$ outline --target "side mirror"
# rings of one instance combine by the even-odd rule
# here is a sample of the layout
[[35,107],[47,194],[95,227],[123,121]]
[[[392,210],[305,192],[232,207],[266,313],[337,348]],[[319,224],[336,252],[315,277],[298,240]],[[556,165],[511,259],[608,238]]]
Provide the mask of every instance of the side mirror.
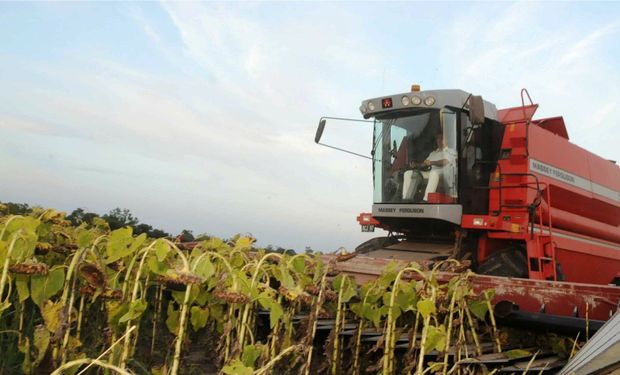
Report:
[[472,95],[469,99],[469,116],[470,122],[474,125],[480,125],[484,124],[485,120],[484,104],[481,96],[476,96]]
[[322,136],[326,123],[326,119],[321,119],[318,126],[315,136],[315,143],[319,143],[320,140]]

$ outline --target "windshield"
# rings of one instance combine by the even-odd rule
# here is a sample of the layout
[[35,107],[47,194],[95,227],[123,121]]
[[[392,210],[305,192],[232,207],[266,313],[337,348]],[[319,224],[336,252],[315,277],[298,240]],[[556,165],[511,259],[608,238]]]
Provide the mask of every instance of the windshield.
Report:
[[458,199],[458,183],[456,113],[448,109],[434,109],[405,116],[377,118],[374,125],[374,203],[456,203]]

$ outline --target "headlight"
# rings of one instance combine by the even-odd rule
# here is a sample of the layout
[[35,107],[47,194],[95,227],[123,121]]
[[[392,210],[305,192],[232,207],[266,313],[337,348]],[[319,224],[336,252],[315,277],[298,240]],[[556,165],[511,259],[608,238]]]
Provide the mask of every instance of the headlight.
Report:
[[363,115],[364,114],[367,112],[366,106],[362,104],[359,109]]
[[401,98],[401,102],[403,106],[408,106],[410,104],[410,100],[408,96],[404,96]]
[[375,110],[375,106],[373,102],[369,102],[368,104],[368,108],[370,111],[374,111]]
[[412,96],[411,99],[411,103],[414,105],[420,105],[422,103],[422,99],[418,96]]
[[435,98],[431,96],[424,98],[424,104],[427,106],[432,106],[435,102]]

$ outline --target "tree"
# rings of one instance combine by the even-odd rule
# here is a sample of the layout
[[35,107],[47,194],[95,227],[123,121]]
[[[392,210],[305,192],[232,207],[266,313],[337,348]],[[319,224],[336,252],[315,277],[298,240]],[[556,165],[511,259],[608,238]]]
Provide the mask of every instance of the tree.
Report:
[[132,215],[129,209],[116,208],[101,217],[108,222],[111,230],[115,230],[124,227],[129,226],[133,228],[139,223],[139,219]]
[[152,238],[157,238],[170,237],[170,234],[160,229],[154,229],[149,232],[148,236]]
[[19,203],[7,202],[3,204],[6,206],[6,214],[11,215],[25,215],[29,214],[32,210],[32,209],[28,204],[24,203]]
[[158,229],[155,229],[150,225],[143,223],[139,223],[141,224],[137,224],[134,228],[134,234],[138,235],[143,233],[147,234],[148,237],[152,238],[156,238],[169,237],[170,235],[166,232],[162,230]]
[[67,220],[71,221],[72,224],[76,226],[80,225],[82,223],[92,224],[95,217],[99,217],[99,215],[95,213],[91,212],[87,212],[82,208],[77,208],[70,213],[66,218]]

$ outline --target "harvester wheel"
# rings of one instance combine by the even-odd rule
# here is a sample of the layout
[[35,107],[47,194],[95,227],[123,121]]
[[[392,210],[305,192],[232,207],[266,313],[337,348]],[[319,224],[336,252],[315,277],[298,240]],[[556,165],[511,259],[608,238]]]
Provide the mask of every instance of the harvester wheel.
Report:
[[524,249],[512,247],[497,251],[488,256],[486,260],[482,262],[478,268],[478,273],[483,275],[502,276],[509,277],[528,278],[528,273],[527,260]]
[[381,236],[383,237],[376,237],[369,240],[363,243],[356,247],[355,252],[362,254],[368,253],[375,250],[392,245],[400,241],[395,237]]

